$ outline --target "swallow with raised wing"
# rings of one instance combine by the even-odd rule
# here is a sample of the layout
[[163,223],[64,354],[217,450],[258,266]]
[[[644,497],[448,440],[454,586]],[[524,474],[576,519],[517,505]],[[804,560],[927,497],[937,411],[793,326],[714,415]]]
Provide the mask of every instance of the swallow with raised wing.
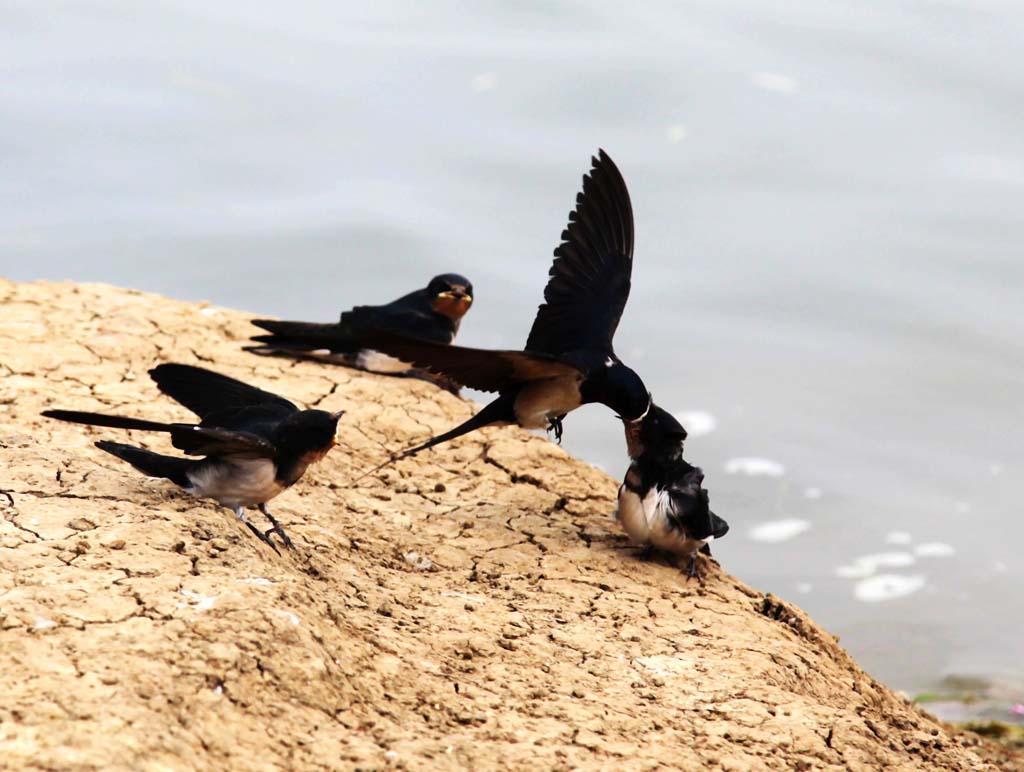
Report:
[[611,343],[630,291],[633,250],[633,217],[629,195],[623,177],[609,156],[602,149],[586,176],[549,272],[548,284],[523,351],[500,351],[451,346],[391,333],[373,335],[372,347],[394,357],[447,376],[467,387],[499,394],[496,398],[463,424],[397,456],[395,461],[488,425],[516,424],[528,429],[549,428],[560,441],[564,416],[583,404],[597,402],[608,406],[627,422],[639,421],[651,407],[650,395],[641,378],[618,358]]
[[[169,433],[173,446],[201,460],[164,455],[131,445],[99,440],[95,446],[127,462],[148,476],[168,479],[192,495],[210,498],[229,508],[257,537],[278,551],[269,534],[276,533],[289,549],[293,543],[265,504],[300,479],[310,465],[324,457],[333,446],[341,411],[301,410],[287,399],[209,370],[182,364],[161,364],[149,372],[159,389],[200,417],[200,423],[178,422],[167,423],[89,412],[53,410],[42,412],[45,417],[95,426]],[[263,532],[248,519],[244,509],[256,506],[274,526]]]
[[653,404],[651,409],[639,423],[625,423],[626,442],[631,462],[618,493],[615,517],[633,543],[649,549],[654,548],[688,559],[687,573],[690,578],[699,576],[696,564],[698,551],[710,555],[709,543],[726,535],[730,526],[710,509],[708,491],[702,487],[704,475],[701,469],[688,464],[683,458],[683,442],[686,437],[686,429],[667,411]]
[[254,319],[251,323],[270,333],[251,338],[257,345],[247,346],[246,350],[258,354],[324,361],[382,374],[424,378],[457,393],[458,385],[443,377],[432,374],[368,347],[367,333],[386,331],[448,345],[454,341],[462,319],[473,303],[473,287],[469,280],[459,274],[447,273],[433,277],[426,287],[407,294],[389,303],[377,306],[362,305],[343,312],[337,323],[320,323],[263,319]]

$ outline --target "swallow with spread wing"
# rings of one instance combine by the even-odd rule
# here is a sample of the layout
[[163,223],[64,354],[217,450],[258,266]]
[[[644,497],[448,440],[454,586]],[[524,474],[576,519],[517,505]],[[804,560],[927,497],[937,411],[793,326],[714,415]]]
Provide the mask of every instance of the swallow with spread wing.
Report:
[[[334,445],[337,423],[343,412],[330,413],[320,410],[301,410],[289,400],[233,379],[201,368],[179,364],[161,364],[148,372],[160,390],[199,416],[200,423],[165,423],[89,412],[54,410],[42,412],[45,417],[95,426],[170,433],[173,446],[200,460],[158,454],[132,445],[99,440],[95,446],[127,462],[148,476],[168,479],[195,496],[211,498],[232,510],[257,537],[278,551],[269,534],[276,532],[286,547],[293,547],[291,540],[265,504],[301,478],[309,465],[323,458]],[[246,517],[246,507],[258,507],[274,527],[263,532]]]
[[473,303],[473,287],[469,280],[458,274],[448,273],[435,276],[427,286],[380,306],[357,306],[342,313],[337,323],[323,323],[254,319],[251,323],[271,333],[251,338],[259,345],[247,346],[245,350],[259,354],[326,361],[376,373],[424,378],[457,393],[459,386],[443,376],[432,374],[368,347],[366,343],[366,332],[387,331],[447,345],[454,341],[462,319]]
[[630,291],[633,249],[633,217],[628,191],[620,171],[602,149],[586,176],[549,273],[549,281],[523,351],[499,351],[450,346],[390,333],[373,335],[373,347],[401,360],[443,374],[468,387],[499,394],[496,398],[463,424],[397,456],[395,461],[490,424],[515,424],[529,429],[550,428],[560,441],[563,416],[585,403],[604,403],[626,421],[639,421],[650,408],[650,396],[641,378],[618,359],[611,343]]
[[687,463],[682,456],[686,431],[672,414],[653,404],[651,409],[640,422],[625,423],[626,442],[631,462],[618,493],[615,517],[633,543],[648,548],[655,548],[689,559],[687,573],[689,577],[700,577],[696,565],[698,551],[710,556],[709,541],[724,537],[730,528],[723,519],[710,510],[708,492],[702,486],[704,476],[702,470]]

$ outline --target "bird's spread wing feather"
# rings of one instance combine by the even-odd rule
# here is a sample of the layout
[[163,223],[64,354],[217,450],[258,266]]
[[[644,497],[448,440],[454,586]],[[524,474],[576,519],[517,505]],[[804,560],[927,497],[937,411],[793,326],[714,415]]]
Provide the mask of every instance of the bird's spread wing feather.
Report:
[[575,367],[542,353],[485,350],[444,344],[383,332],[374,335],[367,342],[375,349],[424,369],[445,375],[465,386],[484,391],[495,392],[529,381],[579,374]]
[[193,366],[178,364],[162,364],[148,371],[160,390],[204,419],[213,414],[231,408],[272,406],[280,410],[283,416],[295,412],[299,409],[288,400],[226,376]]
[[628,191],[621,174],[608,155],[601,149],[597,158],[592,159],[592,170],[583,178],[583,191],[577,195],[576,209],[570,213],[568,226],[562,234],[562,242],[556,249],[545,292],[526,345],[528,351],[558,354],[575,349],[594,348],[612,352],[612,340],[630,292],[633,249],[633,217]]

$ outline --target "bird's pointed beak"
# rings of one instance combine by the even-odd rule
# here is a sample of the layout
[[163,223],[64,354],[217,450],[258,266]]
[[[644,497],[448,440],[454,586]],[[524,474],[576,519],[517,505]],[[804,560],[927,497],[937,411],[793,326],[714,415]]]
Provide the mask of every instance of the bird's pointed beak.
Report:
[[439,297],[451,300],[461,300],[465,302],[472,302],[472,297],[465,286],[461,285],[452,285],[449,289],[444,292],[438,294]]
[[330,414],[332,419],[335,423],[335,431],[331,441],[331,447],[338,445],[338,438],[340,427],[338,421],[345,414],[345,410],[340,410]]
[[438,294],[431,305],[435,312],[447,317],[452,320],[458,322],[471,306],[473,299],[467,288],[462,285],[451,285],[449,289]]

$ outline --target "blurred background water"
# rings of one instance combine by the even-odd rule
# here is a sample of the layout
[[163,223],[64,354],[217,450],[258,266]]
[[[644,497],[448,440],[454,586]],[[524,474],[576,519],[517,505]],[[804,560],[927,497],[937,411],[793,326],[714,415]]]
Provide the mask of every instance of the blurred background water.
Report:
[[[633,292],[617,337],[618,352],[691,430],[686,457],[704,467],[714,507],[734,528],[715,552],[730,572],[806,607],[875,675],[910,692],[940,688],[945,677],[997,683],[1015,700],[1024,688],[1024,529],[1021,426],[1024,246],[1024,5],[996,0],[853,2],[606,2],[165,2],[0,0],[0,273],[12,278],[98,280],[287,317],[329,320],[354,303],[387,301],[445,270],[468,274],[478,292],[459,341],[470,346],[520,347],[526,338],[556,243],[592,152],[604,146],[622,169],[633,197],[637,234]],[[567,420],[565,447],[618,476],[627,466],[620,427],[601,407],[587,407]]]

